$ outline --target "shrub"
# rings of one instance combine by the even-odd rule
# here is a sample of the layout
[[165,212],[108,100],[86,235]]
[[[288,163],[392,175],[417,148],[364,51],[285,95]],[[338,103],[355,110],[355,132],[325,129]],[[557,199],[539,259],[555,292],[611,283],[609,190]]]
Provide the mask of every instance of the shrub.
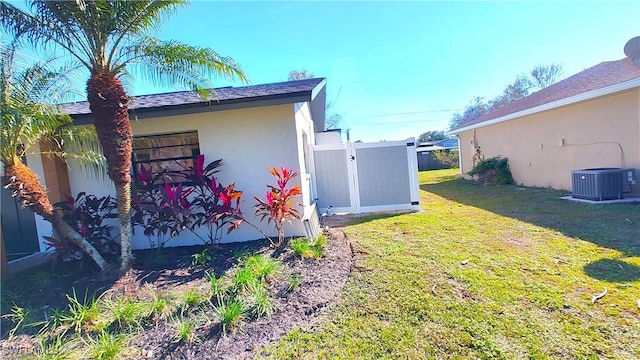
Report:
[[301,284],[303,280],[303,276],[300,274],[296,274],[298,273],[294,274],[290,277],[289,282],[288,290],[290,291],[296,288]]
[[82,330],[91,331],[102,315],[101,310],[98,305],[98,300],[94,297],[88,297],[87,293],[82,301],[79,300],[74,289],[73,288],[72,296],[66,295],[69,302],[68,309],[67,311],[58,313],[57,322],[66,329],[73,329],[77,334]]
[[292,240],[290,245],[295,254],[303,258],[307,258],[320,259],[324,254],[327,241],[326,237],[320,236],[312,242],[302,238]]
[[480,161],[468,174],[468,175],[476,177],[478,182],[489,184],[499,184],[504,185],[513,184],[513,178],[510,171],[507,158],[502,158],[498,156]]
[[252,312],[257,319],[264,316],[270,317],[274,313],[277,308],[275,304],[271,298],[269,290],[263,285],[260,283],[256,283],[252,285],[250,291],[251,295],[249,299],[249,303],[251,307]]
[[179,318],[175,318],[175,334],[174,336],[175,342],[195,342],[200,341],[195,332],[197,325],[196,321],[191,319],[185,319],[184,314],[181,313]]
[[156,292],[156,291],[151,290],[149,291],[151,298],[150,309],[151,315],[155,320],[163,319],[167,318],[172,311],[171,303],[172,297],[171,295],[163,295]]
[[[169,241],[184,231],[189,231],[199,238],[206,244],[216,243],[222,235],[223,227],[228,233],[239,227],[243,220],[240,210],[240,204],[242,192],[235,190],[234,183],[224,187],[216,179],[214,175],[222,164],[222,160],[216,160],[205,166],[205,160],[204,155],[198,155],[193,166],[179,170],[163,171],[153,174],[151,168],[141,164],[135,183],[136,187],[132,201],[132,220],[134,227],[142,228],[144,235],[148,237],[152,247],[162,247]],[[166,178],[185,179],[183,183],[169,184],[164,182]],[[203,227],[208,230],[206,237],[201,236],[198,230]]]
[[197,289],[190,289],[184,292],[183,303],[183,310],[200,306],[207,298]]
[[[106,196],[98,198],[94,195],[89,195],[84,192],[80,192],[75,198],[68,196],[66,200],[58,203],[54,204],[56,210],[62,212],[63,216],[63,220],[67,223],[98,250],[102,255],[117,254],[120,252],[120,247],[112,234],[113,226],[107,224],[106,219],[116,219],[118,216],[116,199],[110,196]],[[59,239],[49,236],[44,237],[49,248],[54,248],[58,259],[65,261],[82,258],[84,254],[82,250],[76,245],[65,239]]]
[[233,275],[232,281],[233,287],[236,293],[240,293],[249,289],[251,285],[258,281],[257,274],[249,268],[244,266],[237,268]]
[[213,273],[209,275],[210,288],[211,294],[213,297],[222,296],[226,293],[227,289],[225,287],[222,282],[222,278],[220,278],[216,277],[215,273]]
[[132,348],[126,345],[130,339],[130,336],[125,334],[114,334],[104,331],[103,331],[94,338],[89,335],[85,343],[88,347],[87,351],[88,358],[93,359],[105,359],[103,360],[111,359],[128,358],[127,354],[131,356]]
[[454,168],[459,168],[459,150],[457,149],[452,150],[437,150],[433,152],[434,158],[444,165],[448,165]]
[[203,251],[186,256],[179,261],[181,266],[189,267],[194,269],[197,268],[206,267],[210,265],[213,261],[213,256],[209,253],[209,249],[205,248]]
[[244,263],[244,267],[248,269],[259,279],[264,281],[269,280],[276,274],[277,274],[281,267],[281,263],[277,260],[265,255],[252,255],[247,257]]
[[218,301],[218,305],[215,309],[216,318],[220,323],[222,327],[222,332],[225,333],[229,330],[233,329],[240,325],[244,320],[246,316],[244,305],[242,302],[236,301],[230,301],[226,302],[219,298]]
[[145,319],[151,315],[152,309],[152,304],[126,296],[121,296],[106,302],[106,308],[111,312],[112,318],[110,319],[112,324],[116,324],[121,329],[130,330],[137,327],[141,328]]
[[256,215],[261,217],[261,222],[266,218],[269,224],[273,221],[275,227],[278,234],[278,246],[282,245],[284,241],[284,222],[300,218],[300,212],[294,207],[301,205],[293,202],[293,199],[301,195],[301,190],[298,185],[288,188],[289,181],[298,176],[298,172],[282,167],[280,171],[277,168],[273,167],[268,170],[277,180],[277,186],[269,185],[266,194],[265,201],[256,196],[253,198],[257,201],[256,210]]

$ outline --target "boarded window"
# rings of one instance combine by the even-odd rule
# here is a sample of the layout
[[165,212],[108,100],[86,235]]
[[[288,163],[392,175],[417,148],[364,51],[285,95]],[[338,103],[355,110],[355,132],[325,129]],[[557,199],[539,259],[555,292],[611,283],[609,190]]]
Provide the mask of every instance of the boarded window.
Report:
[[[135,136],[133,142],[133,169],[135,177],[140,172],[141,166],[149,167],[150,165],[154,175],[159,173],[164,172],[163,181],[169,183],[175,183],[184,182],[185,179],[175,175],[175,171],[181,171],[192,167],[197,156],[200,152],[198,135],[196,131],[169,134],[145,136]],[[157,181],[161,183],[162,179]]]

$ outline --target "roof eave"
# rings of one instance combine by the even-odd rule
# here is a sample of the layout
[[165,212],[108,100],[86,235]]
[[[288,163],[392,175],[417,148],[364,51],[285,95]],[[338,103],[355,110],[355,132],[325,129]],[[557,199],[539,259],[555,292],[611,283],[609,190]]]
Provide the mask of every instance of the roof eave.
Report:
[[585,101],[604,96],[632,89],[640,86],[640,78],[636,78],[631,80],[590,91],[534,107],[509,114],[493,119],[452,130],[446,133],[449,135],[456,135],[462,132],[468,131],[508,121],[530,115]]
[[[299,102],[310,101],[314,96],[315,87],[313,90],[308,90],[283,94],[270,95],[247,98],[230,99],[221,101],[211,100],[194,103],[143,108],[134,109],[129,109],[130,116],[134,116],[139,119],[178,115],[216,111],[232,110],[252,107],[280,105]],[[84,113],[82,114],[69,114],[73,118],[75,124],[80,125],[93,124],[93,118],[91,113]]]

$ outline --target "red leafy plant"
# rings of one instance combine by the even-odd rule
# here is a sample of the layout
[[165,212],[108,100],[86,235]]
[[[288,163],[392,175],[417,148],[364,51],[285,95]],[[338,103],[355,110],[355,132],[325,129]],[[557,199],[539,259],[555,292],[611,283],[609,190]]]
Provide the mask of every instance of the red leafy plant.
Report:
[[284,229],[284,223],[289,222],[293,219],[300,219],[300,214],[296,207],[302,205],[292,200],[301,195],[301,190],[299,185],[288,187],[290,181],[300,174],[297,171],[289,169],[283,166],[280,170],[274,167],[267,170],[276,178],[277,185],[267,185],[268,189],[264,200],[256,196],[254,197],[257,202],[255,207],[257,216],[260,216],[261,221],[267,220],[268,224],[274,223],[275,228],[278,234],[278,241],[277,246],[282,246],[285,238]]
[[[153,174],[150,166],[140,165],[136,183],[137,187],[133,201],[133,219],[134,229],[141,228],[150,241],[150,246],[161,248],[169,241],[184,231],[189,231],[199,238],[206,244],[212,244],[218,241],[222,235],[222,230],[226,225],[228,233],[237,228],[243,220],[240,210],[240,204],[242,192],[235,190],[234,183],[227,186],[220,185],[214,175],[222,164],[222,160],[216,160],[206,165],[204,155],[200,154],[196,158],[193,165],[183,169],[173,170],[164,170]],[[201,236],[198,230],[204,226],[208,231],[206,237]],[[178,179],[182,181],[174,185],[164,182],[168,179]]]
[[[56,211],[62,214],[62,218],[66,222],[97,249],[102,255],[117,254],[121,250],[113,235],[113,226],[108,224],[107,219],[117,219],[117,204],[115,199],[110,196],[99,197],[81,192],[74,198],[68,195],[65,200],[54,204]],[[65,261],[76,259],[80,259],[85,255],[78,246],[67,240],[58,238],[51,236],[44,236],[48,248],[54,248],[58,259]]]

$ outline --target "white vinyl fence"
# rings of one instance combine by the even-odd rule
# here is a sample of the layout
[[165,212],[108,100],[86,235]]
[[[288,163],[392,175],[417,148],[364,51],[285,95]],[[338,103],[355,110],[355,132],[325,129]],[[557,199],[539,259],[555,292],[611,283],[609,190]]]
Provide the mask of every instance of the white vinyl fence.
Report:
[[334,212],[360,213],[365,212],[395,210],[419,210],[419,188],[417,176],[417,164],[415,139],[408,139],[404,141],[396,141],[369,143],[345,143],[318,145],[313,146],[313,159],[315,171],[313,178],[313,184],[318,206],[323,213],[330,205]]

